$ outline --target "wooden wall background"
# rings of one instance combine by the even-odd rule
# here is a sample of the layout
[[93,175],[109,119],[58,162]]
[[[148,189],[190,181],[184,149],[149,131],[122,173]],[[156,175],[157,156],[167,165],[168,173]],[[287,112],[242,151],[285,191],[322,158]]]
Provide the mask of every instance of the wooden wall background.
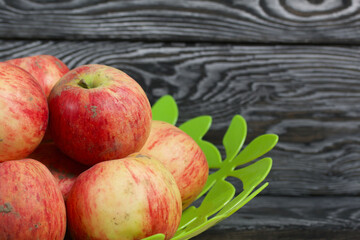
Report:
[[207,137],[220,147],[222,137],[233,115],[240,114],[247,120],[249,130],[248,141],[263,133],[276,133],[281,138],[276,148],[268,154],[274,161],[273,168],[267,180],[271,184],[264,192],[227,220],[196,238],[199,239],[359,239],[360,227],[360,0],[198,0],[192,1],[140,0],[115,1],[97,0],[1,0],[0,5],[0,61],[36,54],[51,54],[62,60],[71,68],[84,64],[97,63],[113,66],[123,70],[134,78],[143,86],[152,102],[165,94],[173,95],[180,106],[180,122],[202,114],[211,115],[214,119],[213,127]]

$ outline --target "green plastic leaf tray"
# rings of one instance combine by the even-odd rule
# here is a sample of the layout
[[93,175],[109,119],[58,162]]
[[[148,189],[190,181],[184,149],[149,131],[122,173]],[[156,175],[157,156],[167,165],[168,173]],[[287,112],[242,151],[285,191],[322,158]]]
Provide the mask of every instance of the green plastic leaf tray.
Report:
[[[247,130],[247,124],[243,117],[235,114],[224,136],[222,141],[225,151],[225,159],[222,159],[220,152],[213,144],[202,139],[210,128],[212,120],[211,116],[199,116],[184,123],[178,126],[195,140],[205,153],[209,166],[214,172],[209,175],[206,185],[197,200],[201,202],[199,206],[191,206],[183,211],[180,225],[172,240],[182,240],[189,239],[203,232],[233,214],[263,190],[268,184],[267,182],[263,183],[272,166],[272,159],[268,157],[260,159],[260,157],[271,150],[276,144],[278,140],[278,136],[274,134],[265,134],[256,138],[243,149],[242,148],[246,138]],[[167,122],[176,125],[178,117],[178,108],[174,99],[171,96],[167,95],[160,98],[152,107],[153,119]],[[233,176],[242,182],[242,189],[237,189],[226,179]],[[164,240],[164,234],[157,234],[144,239],[148,240]]]

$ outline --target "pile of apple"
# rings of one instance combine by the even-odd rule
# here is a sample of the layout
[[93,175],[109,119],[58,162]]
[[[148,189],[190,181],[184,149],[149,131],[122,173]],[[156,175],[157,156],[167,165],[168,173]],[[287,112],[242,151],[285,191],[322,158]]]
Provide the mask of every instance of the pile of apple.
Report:
[[159,233],[165,234],[167,240],[173,236],[179,225],[182,211],[194,201],[204,186],[208,175],[208,165],[204,154],[194,140],[178,128],[168,123],[152,120],[151,107],[146,94],[137,82],[120,70],[109,66],[94,64],[80,66],[69,71],[68,67],[57,58],[47,55],[40,55],[14,59],[0,63],[0,239],[64,239],[67,229],[72,239],[141,239]]

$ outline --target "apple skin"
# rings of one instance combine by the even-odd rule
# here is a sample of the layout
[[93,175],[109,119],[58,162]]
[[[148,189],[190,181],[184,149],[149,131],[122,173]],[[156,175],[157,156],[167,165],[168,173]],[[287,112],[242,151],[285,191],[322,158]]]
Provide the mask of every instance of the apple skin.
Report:
[[20,58],[12,59],[5,62],[7,62],[22,68],[31,74],[38,82],[42,88],[47,98],[48,97],[53,87],[60,78],[70,70],[62,61],[55,57],[50,55],[37,55],[35,56],[31,56]]
[[14,65],[6,63],[0,63],[0,162],[25,158],[39,145],[45,133],[48,122],[48,107],[46,98],[38,82],[26,71]]
[[141,152],[152,156],[162,162],[165,166],[173,175],[179,188],[181,194],[183,209],[189,206],[194,201],[205,185],[209,172],[208,164],[205,156],[202,150],[192,138],[180,129],[175,126],[165,122],[153,120],[152,122],[151,131],[146,143],[140,151]]
[[38,161],[44,164],[50,171],[54,177],[60,189],[65,200],[67,199],[68,194],[78,175],[90,168],[71,159],[61,152],[52,141],[47,143],[41,143],[28,157]]
[[78,67],[67,73],[54,87],[48,99],[50,114],[50,129],[51,135],[56,145],[69,157],[86,165],[93,165],[99,162],[114,159],[122,158],[141,149],[145,142],[150,132],[152,114],[149,101],[145,93],[139,84],[134,80],[123,72],[115,68],[103,65],[92,64]]
[[173,177],[160,161],[143,154],[133,154],[125,158],[102,162],[95,165],[88,170],[80,174],[73,186],[66,202],[67,206],[68,225],[70,230],[71,237],[75,240],[82,239],[99,239],[108,240],[112,239],[123,240],[141,239],[159,233],[164,233],[167,240],[173,236],[179,225],[182,212],[180,194],[175,181]]
[[21,160],[17,160],[0,163],[0,239],[48,239],[61,240],[64,238],[66,229],[66,212],[64,200],[60,191],[53,177],[50,172],[44,165],[37,161],[30,159],[25,159]]

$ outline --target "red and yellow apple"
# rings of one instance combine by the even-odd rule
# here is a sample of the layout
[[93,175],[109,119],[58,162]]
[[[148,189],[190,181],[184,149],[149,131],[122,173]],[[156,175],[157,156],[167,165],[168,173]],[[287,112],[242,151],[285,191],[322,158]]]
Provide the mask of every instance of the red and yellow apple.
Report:
[[176,231],[179,225],[182,211],[180,194],[174,179],[168,170],[157,160],[142,154],[133,154],[123,159],[100,162],[78,176],[72,188],[66,201],[67,207],[68,225],[73,239],[109,239],[124,240],[141,239],[159,233],[165,234],[166,239],[170,239]]
[[50,112],[50,129],[51,135],[55,143],[66,155],[75,160],[87,165],[93,165],[99,162],[114,159],[122,158],[141,149],[149,135],[151,123],[151,107],[148,99],[145,93],[139,84],[125,73],[115,68],[103,65],[92,64],[78,67],[72,70],[62,77],[60,81],[55,85],[48,99]]
[[61,240],[64,238],[66,229],[66,212],[64,200],[60,191],[53,177],[50,172],[44,165],[37,161],[30,159],[7,161],[0,164],[0,239],[46,239]]
[[38,82],[26,71],[14,65],[7,63],[0,63],[0,162],[25,158],[39,145],[45,133],[48,122],[48,107],[46,98]]
[[5,62],[7,62],[22,68],[31,74],[39,83],[45,94],[47,98],[51,91],[51,90],[56,83],[63,75],[69,71],[68,67],[60,60],[54,56],[48,55],[38,55],[34,56],[30,56],[21,58],[12,59]]
[[88,166],[83,165],[71,159],[64,154],[57,148],[53,142],[47,143],[41,143],[28,157],[39,161],[45,165],[50,171],[53,175],[62,193],[65,201],[68,195],[68,194],[78,175],[88,169]]
[[179,188],[181,194],[183,209],[189,206],[196,198],[206,183],[209,171],[207,160],[203,152],[196,142],[188,135],[180,129],[168,123],[154,120],[152,122],[151,131],[146,143],[140,151],[142,153],[148,154],[161,161],[172,174],[174,177]]

